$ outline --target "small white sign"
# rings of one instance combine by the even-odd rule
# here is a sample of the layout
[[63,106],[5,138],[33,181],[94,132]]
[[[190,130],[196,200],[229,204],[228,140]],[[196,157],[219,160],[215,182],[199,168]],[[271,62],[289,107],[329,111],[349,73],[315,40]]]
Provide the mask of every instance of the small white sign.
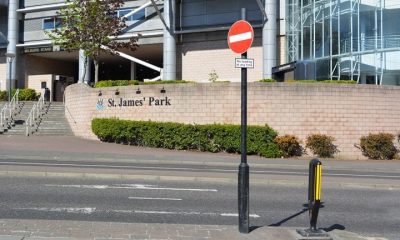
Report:
[[236,58],[235,61],[235,67],[238,68],[254,68],[254,59],[248,59]]

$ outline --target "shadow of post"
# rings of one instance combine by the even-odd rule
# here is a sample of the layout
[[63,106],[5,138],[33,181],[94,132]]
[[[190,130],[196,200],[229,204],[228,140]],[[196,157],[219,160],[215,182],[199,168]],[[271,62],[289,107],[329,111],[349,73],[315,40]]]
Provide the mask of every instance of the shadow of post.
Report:
[[346,229],[345,226],[339,224],[335,224],[327,228],[322,228],[325,232],[329,232],[335,230],[344,230]]

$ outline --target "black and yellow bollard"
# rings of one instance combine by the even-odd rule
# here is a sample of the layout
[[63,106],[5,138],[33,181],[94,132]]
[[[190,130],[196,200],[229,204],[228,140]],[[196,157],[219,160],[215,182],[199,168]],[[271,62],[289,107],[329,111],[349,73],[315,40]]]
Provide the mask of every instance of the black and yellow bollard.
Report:
[[319,210],[321,206],[322,182],[322,163],[317,159],[312,159],[309,164],[309,176],[308,199],[308,205],[310,225],[310,229],[301,230],[297,230],[298,233],[304,237],[319,237],[325,239],[331,239],[327,233],[321,229],[317,229],[317,222],[318,218]]
[[317,159],[315,159],[310,161],[309,172],[309,178],[308,201],[308,205],[310,224],[310,230],[318,231],[317,230],[317,226],[316,228],[319,211],[319,209],[321,205],[321,200],[322,178],[322,163]]

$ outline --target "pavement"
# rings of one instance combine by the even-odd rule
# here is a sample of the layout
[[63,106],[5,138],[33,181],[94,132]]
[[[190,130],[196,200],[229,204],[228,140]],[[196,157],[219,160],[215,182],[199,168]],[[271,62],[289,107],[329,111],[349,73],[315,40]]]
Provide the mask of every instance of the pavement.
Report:
[[[248,234],[240,234],[236,226],[204,225],[128,223],[104,222],[88,222],[82,221],[2,219],[0,215],[0,240],[18,240],[55,239],[59,240],[70,239],[113,239],[117,240],[122,239],[237,239],[306,240],[381,240],[385,238],[369,238],[335,228],[327,229],[330,238],[303,238],[296,233],[296,228],[273,227],[260,227],[256,228]],[[154,164],[168,163],[204,166],[238,166],[240,159],[238,155],[226,154],[215,154],[195,152],[175,151],[156,149],[142,148],[84,140],[72,137],[33,137],[29,138],[16,136],[6,137],[0,135],[0,160],[33,160],[37,159],[57,161],[67,160],[79,162],[86,161],[107,161]],[[104,178],[138,179],[154,178],[160,180],[222,181],[237,181],[237,175],[232,173],[232,177],[221,176],[217,174],[207,177],[188,175],[183,174],[179,177],[173,174],[165,176],[157,175],[152,172],[141,174],[137,172],[129,172],[117,173],[109,170],[100,172],[65,172],[49,167],[33,172],[31,167],[22,165],[20,169],[8,170],[6,166],[1,166],[0,175],[13,176],[25,176],[29,174],[51,177],[66,177],[77,178],[81,177]],[[350,168],[360,171],[387,172],[397,175],[400,171],[400,161],[379,162],[375,161],[364,161],[361,166],[358,161],[324,161],[325,169],[345,170]],[[282,161],[285,161],[285,168],[300,169],[304,170],[308,168],[308,162],[312,156],[300,159],[266,159],[252,156],[248,158],[251,167],[282,167]],[[371,185],[364,179],[356,180],[352,178],[347,184],[354,186],[400,188],[400,181],[396,180],[376,182]],[[298,179],[284,179],[277,174],[276,179],[251,179],[256,183],[264,184],[276,183],[299,184]],[[324,183],[336,184],[334,178],[328,179]],[[305,181],[300,185],[306,185]]]
[[269,240],[330,240],[386,240],[383,238],[368,238],[346,231],[334,229],[329,229],[328,233],[329,237],[313,237],[305,238],[301,236],[296,232],[296,228],[270,227],[256,227],[248,234],[242,234],[238,232],[237,226],[205,225],[164,224],[128,223],[98,222],[65,221],[53,220],[55,221],[39,220],[7,220],[1,219],[0,224],[1,228],[0,233],[0,240],[71,240],[75,239],[114,240],[132,239],[155,240],[208,240],[212,239],[219,240],[247,239],[258,240],[262,239]]

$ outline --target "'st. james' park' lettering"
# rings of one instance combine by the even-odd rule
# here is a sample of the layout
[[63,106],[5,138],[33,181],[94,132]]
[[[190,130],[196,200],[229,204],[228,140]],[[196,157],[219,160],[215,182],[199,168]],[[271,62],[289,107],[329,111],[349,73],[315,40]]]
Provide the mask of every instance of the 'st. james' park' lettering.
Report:
[[[144,98],[136,99],[130,99],[118,98],[120,99],[109,98],[107,101],[107,106],[108,108],[121,107],[141,107],[146,105],[149,106],[171,106],[171,99],[168,97],[156,98],[158,97],[142,97]],[[106,104],[103,104],[103,99],[98,99],[98,101],[96,107],[99,110],[104,110]]]
[[152,97],[150,97],[149,100],[149,106],[171,106],[170,99],[167,97],[163,98],[165,99],[160,99]]

